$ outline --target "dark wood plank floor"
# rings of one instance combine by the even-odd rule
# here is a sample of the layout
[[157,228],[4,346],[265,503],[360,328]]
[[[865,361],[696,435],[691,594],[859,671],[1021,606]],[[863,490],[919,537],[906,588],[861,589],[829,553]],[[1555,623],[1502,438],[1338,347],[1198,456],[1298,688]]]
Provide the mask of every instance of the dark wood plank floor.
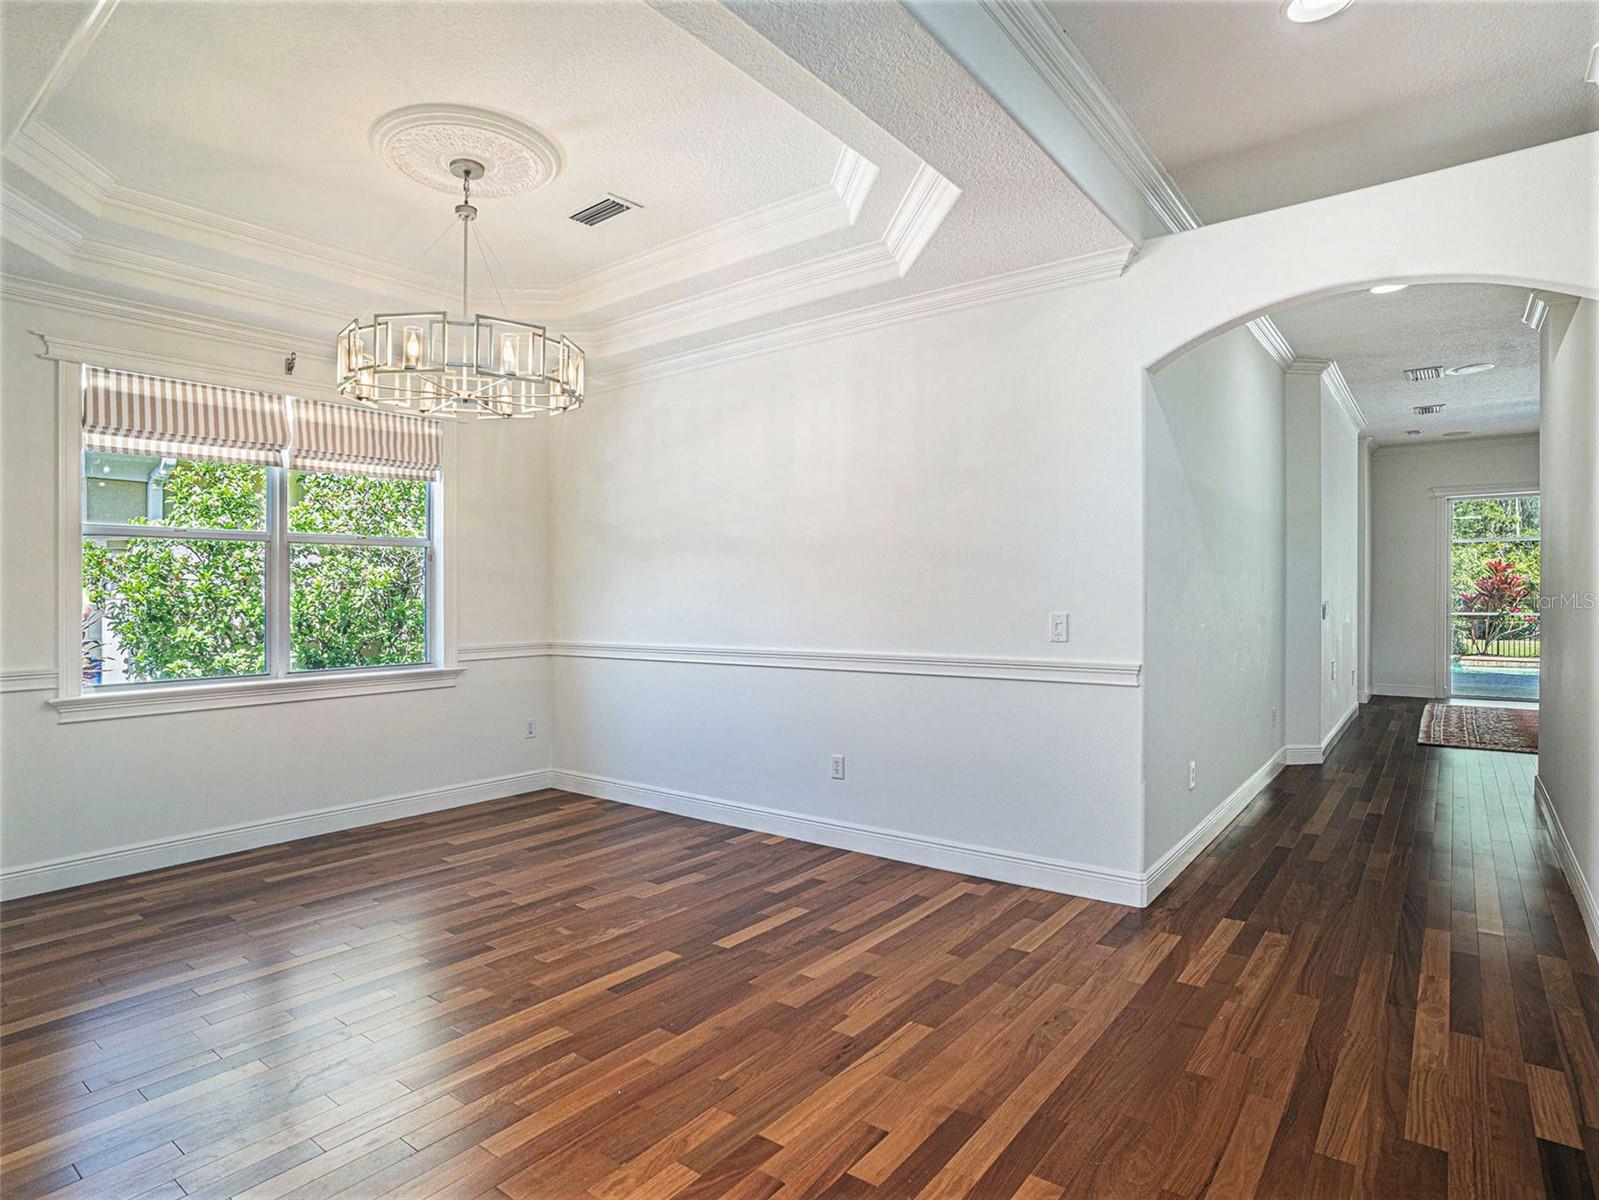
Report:
[[1376,701],[1323,767],[1288,768],[1156,905],[1143,912],[927,870],[558,793],[460,809],[5,905],[0,1166],[5,1197],[443,1197],[477,1198],[1054,1197],[1586,1196],[1599,1164],[1599,968],[1530,802],[1533,758],[1415,746],[1419,703]]

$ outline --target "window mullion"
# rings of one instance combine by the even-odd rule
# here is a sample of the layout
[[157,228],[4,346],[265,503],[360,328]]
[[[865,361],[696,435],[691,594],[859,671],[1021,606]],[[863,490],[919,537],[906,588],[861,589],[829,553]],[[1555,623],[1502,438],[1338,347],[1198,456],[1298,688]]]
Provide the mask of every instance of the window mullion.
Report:
[[268,495],[267,516],[268,534],[266,574],[267,586],[267,610],[268,674],[274,678],[285,678],[290,671],[290,640],[289,549],[287,534],[287,504],[288,482],[287,471],[281,467],[268,467]]

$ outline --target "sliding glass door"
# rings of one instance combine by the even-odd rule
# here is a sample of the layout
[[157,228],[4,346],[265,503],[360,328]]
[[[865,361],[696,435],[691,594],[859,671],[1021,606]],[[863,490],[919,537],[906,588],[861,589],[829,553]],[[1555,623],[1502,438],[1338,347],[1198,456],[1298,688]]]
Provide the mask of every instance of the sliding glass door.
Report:
[[1540,561],[1539,496],[1532,494],[1457,498],[1450,501],[1449,690],[1451,698],[1536,702],[1539,694],[1540,638],[1539,601]]

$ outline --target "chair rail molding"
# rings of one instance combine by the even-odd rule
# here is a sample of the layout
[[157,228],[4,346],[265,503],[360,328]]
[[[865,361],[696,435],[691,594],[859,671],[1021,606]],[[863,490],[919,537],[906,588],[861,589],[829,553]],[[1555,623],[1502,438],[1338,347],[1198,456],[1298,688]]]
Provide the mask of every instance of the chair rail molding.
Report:
[[1141,682],[1141,662],[989,657],[961,655],[924,655],[876,651],[849,651],[751,647],[725,647],[571,641],[550,642],[550,655],[570,659],[601,659],[739,667],[983,679],[1062,684],[1137,687]]

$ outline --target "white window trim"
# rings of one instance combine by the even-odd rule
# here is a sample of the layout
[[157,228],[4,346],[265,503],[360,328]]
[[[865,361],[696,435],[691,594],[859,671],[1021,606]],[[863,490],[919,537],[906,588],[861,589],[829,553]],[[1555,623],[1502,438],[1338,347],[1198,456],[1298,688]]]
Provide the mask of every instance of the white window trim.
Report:
[[[438,615],[428,623],[428,664],[311,672],[233,680],[184,681],[121,686],[102,691],[85,691],[82,684],[81,613],[82,595],[82,360],[53,356],[57,362],[57,651],[56,696],[47,701],[67,723],[453,687],[464,672],[457,659],[456,612],[457,583],[454,556],[456,513],[454,486],[458,431],[445,424],[440,483],[434,484],[430,518],[434,561],[429,572],[429,611]],[[269,571],[269,603],[275,606],[274,620],[268,622],[269,635],[283,641],[275,661],[287,664],[287,589],[281,575],[275,588]],[[94,365],[194,379],[193,362],[167,364],[141,353],[137,365],[124,365],[103,354]],[[287,538],[283,520],[275,523],[275,537]],[[218,367],[216,382],[226,382],[227,369]]]

